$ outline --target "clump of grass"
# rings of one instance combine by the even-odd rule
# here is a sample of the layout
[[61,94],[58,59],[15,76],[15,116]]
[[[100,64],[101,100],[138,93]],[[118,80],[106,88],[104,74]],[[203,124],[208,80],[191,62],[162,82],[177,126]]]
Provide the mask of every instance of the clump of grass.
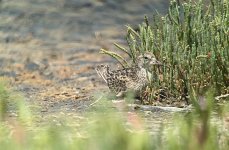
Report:
[[189,113],[183,118],[178,117],[174,119],[175,125],[170,127],[167,135],[166,142],[168,142],[167,149],[207,149],[205,150],[212,149],[228,149],[229,147],[228,143],[229,139],[228,140],[229,135],[227,132],[229,126],[225,121],[226,117],[225,115],[228,109],[228,105],[224,105],[224,106],[217,110],[216,111],[216,106],[214,102],[214,92],[212,88],[200,96],[196,95],[198,93],[192,92],[195,94],[191,95],[191,100],[194,105],[194,109],[193,112]]
[[31,123],[31,115],[29,110],[28,107],[26,107],[24,99],[22,95],[16,92],[13,92],[6,78],[2,77],[0,77],[0,121],[4,121],[9,119],[9,118],[13,116],[17,116],[21,123]]
[[[149,103],[153,103],[158,99],[157,95],[169,95],[169,99],[173,98],[176,101],[183,100],[188,103],[190,102],[189,97],[193,88],[196,93],[200,94],[204,92],[210,87],[216,90],[216,95],[220,95],[229,93],[229,30],[228,25],[229,15],[229,2],[225,0],[220,1],[216,0],[211,0],[209,5],[200,0],[195,2],[190,1],[182,3],[178,0],[171,0],[168,14],[164,16],[158,14],[154,16],[153,24],[150,24],[146,16],[145,21],[136,31],[128,25],[127,28],[127,35],[126,39],[129,47],[129,50],[117,44],[115,44],[118,49],[128,54],[134,63],[137,55],[146,51],[152,52],[164,65],[157,74],[159,76],[148,88],[148,96],[144,96]],[[166,90],[166,94],[160,92],[161,89]],[[111,53],[107,49],[102,52]]]

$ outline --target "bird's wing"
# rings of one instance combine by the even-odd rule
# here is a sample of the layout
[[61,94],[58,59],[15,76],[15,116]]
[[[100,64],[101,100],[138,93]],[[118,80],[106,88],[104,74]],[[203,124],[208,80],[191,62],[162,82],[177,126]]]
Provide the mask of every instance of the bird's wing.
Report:
[[116,75],[117,79],[123,81],[127,82],[136,80],[137,79],[137,75],[136,70],[135,70],[132,68],[128,68],[126,69],[118,70],[116,73]]

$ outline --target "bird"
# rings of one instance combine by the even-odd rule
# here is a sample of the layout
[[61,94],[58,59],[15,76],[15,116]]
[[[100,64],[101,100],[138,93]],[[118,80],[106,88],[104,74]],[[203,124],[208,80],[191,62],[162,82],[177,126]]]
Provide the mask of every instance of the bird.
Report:
[[122,97],[127,91],[132,91],[136,94],[137,93],[148,83],[149,83],[149,78],[151,77],[151,73],[147,70],[150,66],[155,65],[162,65],[162,63],[156,59],[154,55],[153,54],[149,52],[145,52],[136,58],[136,62],[133,66],[116,70],[111,70],[110,66],[104,64],[98,65],[95,69],[98,75],[105,81],[111,92],[116,93],[114,94],[118,97]]

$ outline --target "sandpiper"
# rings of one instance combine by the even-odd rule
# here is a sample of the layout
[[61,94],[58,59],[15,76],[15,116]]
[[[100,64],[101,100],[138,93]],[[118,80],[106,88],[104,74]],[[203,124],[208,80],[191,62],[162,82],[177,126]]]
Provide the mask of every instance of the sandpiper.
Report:
[[103,78],[103,79],[107,84],[110,90],[115,93],[117,97],[123,96],[123,94],[130,90],[130,91],[137,92],[141,90],[148,82],[149,84],[149,76],[151,76],[151,73],[146,69],[153,65],[161,65],[161,61],[160,63],[151,52],[146,52],[146,53],[139,55],[136,60],[136,64],[132,66],[134,67],[125,68],[117,70],[111,70],[109,66],[107,65],[101,65],[97,66],[95,70],[96,70],[99,76]]

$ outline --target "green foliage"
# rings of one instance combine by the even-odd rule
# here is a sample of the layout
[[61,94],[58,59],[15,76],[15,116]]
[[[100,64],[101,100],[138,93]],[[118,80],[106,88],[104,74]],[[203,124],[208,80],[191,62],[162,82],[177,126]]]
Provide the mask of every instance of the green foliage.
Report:
[[168,14],[162,17],[158,14],[154,16],[153,24],[149,25],[149,20],[145,17],[145,22],[138,27],[137,31],[127,25],[127,42],[129,46],[129,50],[128,51],[120,46],[117,46],[119,49],[126,52],[134,62],[137,55],[146,51],[150,51],[155,54],[157,59],[163,62],[164,65],[161,72],[159,72],[163,75],[151,84],[152,92],[162,88],[169,89],[171,97],[178,98],[182,98],[187,99],[187,95],[191,95],[192,89],[198,94],[204,93],[209,87],[216,89],[216,95],[224,94],[229,92],[229,27],[229,2],[226,0],[211,0],[210,4],[206,4],[200,0],[196,2],[191,1],[182,3],[178,0],[171,0]]
[[[118,48],[132,58],[134,64],[137,55],[146,51],[152,51],[159,60],[163,61],[164,65],[161,80],[157,79],[157,83],[153,84],[156,88],[167,87],[175,94],[179,95],[188,92],[194,108],[192,112],[185,114],[177,114],[169,124],[165,121],[161,129],[158,133],[149,134],[141,121],[136,121],[141,117],[135,117],[124,111],[119,112],[111,111],[106,107],[114,105],[110,101],[106,101],[108,104],[102,109],[98,107],[93,110],[101,110],[95,112],[94,115],[88,114],[83,121],[74,118],[63,116],[56,116],[55,119],[61,123],[56,123],[51,119],[42,124],[38,120],[32,119],[39,116],[32,115],[24,97],[14,91],[6,81],[0,77],[0,149],[75,149],[111,150],[122,149],[128,150],[167,149],[207,149],[229,149],[229,142],[228,105],[222,106],[216,113],[213,101],[215,92],[220,95],[228,92],[228,27],[228,1],[220,1],[212,0],[210,7],[204,7],[202,2],[191,4],[191,2],[182,4],[172,1],[168,15],[163,17],[155,16],[154,25],[150,26],[146,17],[145,22],[139,26],[139,31],[135,31],[130,26],[128,29],[127,41],[129,45],[130,51],[116,44]],[[107,54],[121,61],[118,62],[125,64],[124,58],[115,54],[104,51]],[[11,116],[12,112],[16,114],[14,117]],[[220,117],[216,116],[219,111]]]
[[9,85],[5,80],[7,79],[1,78],[0,79],[0,121],[2,121],[7,120],[9,116],[8,115],[7,116],[8,112],[12,112],[17,116],[19,117],[20,121],[26,123],[30,123],[31,121],[31,115],[29,109],[26,107],[24,99],[22,95],[17,93],[18,92],[12,92],[12,90],[10,90]]
[[[57,122],[53,122],[51,118],[43,124],[36,124],[40,121],[27,119],[22,120],[20,116],[12,118],[8,117],[10,113],[7,105],[0,103],[1,108],[5,107],[1,113],[4,113],[5,118],[0,123],[0,141],[1,149],[51,149],[78,149],[87,150],[91,149],[96,150],[114,150],[118,149],[122,150],[135,150],[168,149],[202,149],[229,149],[229,135],[227,131],[229,126],[224,124],[224,120],[227,116],[228,111],[228,107],[223,108],[222,112],[221,119],[217,121],[212,121],[213,108],[214,108],[212,101],[213,97],[213,92],[209,91],[203,95],[202,103],[194,105],[194,111],[186,114],[179,114],[175,115],[169,124],[165,121],[160,131],[158,131],[150,135],[144,128],[144,124],[136,113],[130,113],[123,111],[118,112],[114,110],[104,109],[102,105],[101,110],[94,113],[90,113],[81,117],[80,121],[65,115],[55,116]],[[13,100],[8,98],[16,94],[7,88],[6,84],[2,84],[1,81],[1,94],[0,96],[1,100],[7,99],[7,104]],[[16,105],[13,110],[17,110],[28,109],[25,103],[21,101],[21,105]],[[112,102],[102,98],[100,103],[108,102],[107,107],[112,107]],[[96,104],[97,110],[99,110],[100,102],[99,100]],[[17,95],[12,97],[18,99]],[[19,99],[24,101],[20,95]],[[35,119],[38,116],[32,115]],[[28,115],[21,113],[26,116]]]
[[[167,145],[167,149],[199,149],[203,150],[204,149],[208,150],[223,149],[229,149],[229,141],[228,137],[229,135],[226,130],[227,130],[228,125],[225,126],[224,118],[225,113],[221,118],[217,118],[216,114],[219,112],[212,109],[216,107],[213,102],[214,97],[211,90],[210,90],[200,97],[199,98],[200,103],[195,103],[193,112],[186,114],[185,118],[176,117],[174,121],[176,126],[173,126],[168,129],[170,134],[168,134],[168,138],[166,139]],[[228,105],[224,105],[221,109],[226,110],[228,109]],[[195,100],[197,99],[192,99]]]
[[7,103],[9,96],[5,88],[3,83],[0,83],[0,118],[2,121],[5,117],[7,109]]

